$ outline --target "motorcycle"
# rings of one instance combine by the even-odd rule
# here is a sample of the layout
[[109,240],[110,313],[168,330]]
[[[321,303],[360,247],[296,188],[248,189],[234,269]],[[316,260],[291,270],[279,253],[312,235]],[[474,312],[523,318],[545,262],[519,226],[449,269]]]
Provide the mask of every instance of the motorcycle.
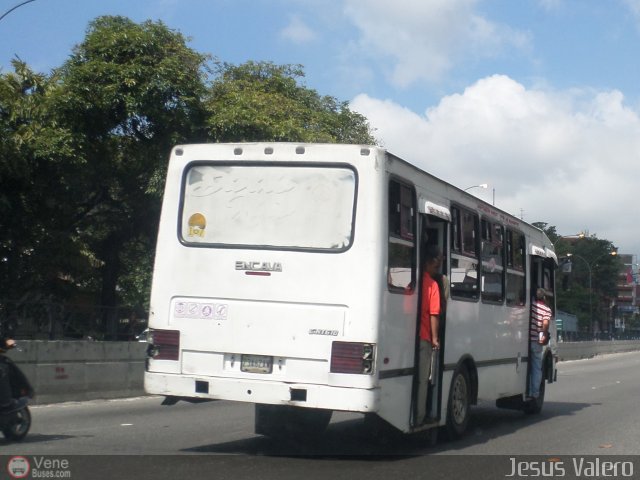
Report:
[[7,349],[0,349],[0,361],[8,366],[8,372],[12,393],[13,403],[12,407],[6,410],[0,410],[0,428],[5,438],[9,441],[19,441],[25,438],[31,426],[31,414],[28,405],[30,399],[32,399],[35,393],[27,378],[15,363],[8,357],[4,355]]

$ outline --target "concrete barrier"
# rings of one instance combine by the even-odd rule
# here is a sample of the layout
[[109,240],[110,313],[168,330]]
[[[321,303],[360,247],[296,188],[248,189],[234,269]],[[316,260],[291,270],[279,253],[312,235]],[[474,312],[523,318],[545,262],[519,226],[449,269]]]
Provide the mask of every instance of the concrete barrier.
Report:
[[[51,341],[35,341],[19,341],[19,350],[10,351],[9,355],[20,367],[28,377],[36,391],[35,403],[41,404],[63,402],[138,396],[145,394],[143,384],[145,358],[147,344],[138,342]],[[596,341],[592,342],[566,342],[558,344],[558,353],[560,360],[572,360],[592,357],[596,355],[640,350],[640,341]]]
[[640,341],[636,340],[613,340],[609,341],[570,342],[558,343],[558,355],[561,361],[565,360],[573,360],[585,358],[590,358],[597,355],[613,353],[620,353],[640,350]]
[[18,364],[32,384],[36,392],[34,403],[38,404],[136,396],[145,394],[143,384],[146,343],[132,342],[55,341],[36,341],[19,341],[19,350],[13,350],[8,355]]

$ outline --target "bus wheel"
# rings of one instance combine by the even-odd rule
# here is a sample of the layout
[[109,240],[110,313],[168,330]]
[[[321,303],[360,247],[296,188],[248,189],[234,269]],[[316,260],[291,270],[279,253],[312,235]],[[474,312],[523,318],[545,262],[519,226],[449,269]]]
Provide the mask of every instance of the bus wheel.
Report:
[[539,389],[539,394],[538,398],[525,403],[523,411],[528,414],[538,414],[541,412],[544,402],[545,394],[546,380],[545,375],[543,375]]
[[273,437],[293,437],[297,439],[303,439],[320,435],[325,431],[330,421],[332,414],[332,410],[326,410],[305,408],[287,405],[275,405],[255,404],[255,433]]
[[447,411],[446,429],[448,437],[452,440],[460,438],[465,431],[469,422],[470,406],[470,394],[471,386],[468,372],[465,366],[460,366],[455,372],[453,376],[449,395]]
[[291,418],[295,425],[295,426],[292,430],[294,434],[301,435],[306,438],[308,436],[317,436],[323,434],[329,425],[332,415],[332,410],[315,409],[295,407],[290,407],[295,410]]

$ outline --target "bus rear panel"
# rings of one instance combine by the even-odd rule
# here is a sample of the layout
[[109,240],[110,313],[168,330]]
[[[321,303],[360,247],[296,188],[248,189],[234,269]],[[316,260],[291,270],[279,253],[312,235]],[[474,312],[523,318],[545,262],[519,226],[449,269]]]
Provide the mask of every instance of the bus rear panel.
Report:
[[[371,157],[361,161],[361,147],[329,148],[321,146],[306,149],[292,144],[278,144],[267,147],[256,145],[192,145],[175,148],[171,156],[160,225],[151,299],[149,357],[144,385],[148,393],[187,398],[223,399],[264,404],[296,405],[309,408],[366,412],[375,411],[377,402],[376,369],[378,306],[366,301],[367,292],[378,292],[383,275],[373,275],[360,268],[364,250],[373,269],[383,270],[370,256],[378,254],[370,240],[374,226],[358,208],[368,197],[375,198],[370,177]],[[358,232],[356,236],[356,216],[360,214]]]

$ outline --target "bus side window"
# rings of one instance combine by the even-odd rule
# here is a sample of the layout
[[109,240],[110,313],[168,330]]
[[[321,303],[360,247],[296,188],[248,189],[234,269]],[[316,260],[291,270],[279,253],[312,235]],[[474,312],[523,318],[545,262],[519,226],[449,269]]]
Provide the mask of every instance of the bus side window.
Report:
[[503,259],[504,251],[504,228],[500,225],[483,219],[481,223],[481,235],[482,267],[481,286],[483,300],[494,303],[502,303],[504,296],[504,263]]
[[506,259],[507,272],[506,279],[506,304],[511,307],[524,306],[526,302],[525,242],[525,238],[523,234],[517,231],[507,230],[506,235],[507,256]]
[[415,264],[415,216],[416,210],[414,188],[391,179],[389,186],[389,197],[388,224],[389,228],[388,259],[388,284],[391,292],[406,293],[413,290],[415,286],[416,269]]
[[451,268],[450,280],[451,288],[451,297],[456,298],[463,298],[477,300],[479,293],[479,254],[478,250],[479,226],[479,220],[476,214],[468,210],[453,206],[451,210],[452,215],[451,256],[450,264]]

